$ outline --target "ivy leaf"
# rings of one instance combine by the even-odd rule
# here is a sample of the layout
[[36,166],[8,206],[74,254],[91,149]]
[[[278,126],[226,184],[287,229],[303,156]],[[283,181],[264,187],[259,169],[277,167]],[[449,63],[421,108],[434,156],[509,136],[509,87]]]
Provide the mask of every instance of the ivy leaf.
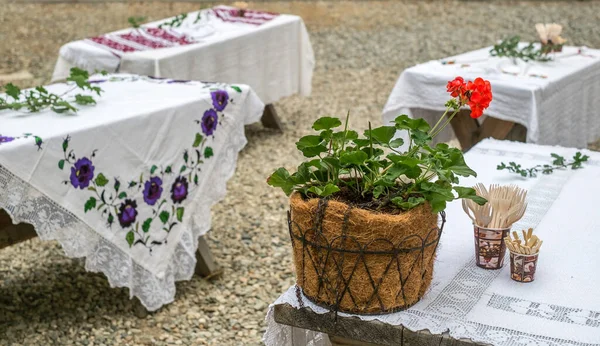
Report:
[[126,192],[122,191],[124,192],[121,192],[118,196],[119,199],[123,199],[127,197],[127,196]]
[[65,154],[67,150],[69,145],[69,137],[67,136],[68,137],[64,139],[62,145],[63,152],[65,152]]
[[20,97],[21,89],[11,83],[8,83],[8,84],[4,86],[5,92],[6,94],[15,100],[18,100]]
[[96,202],[97,202],[96,198],[92,197],[90,197],[86,202],[84,206],[84,212],[91,210],[96,207]]
[[114,221],[114,217],[112,213],[109,213],[108,218],[108,224],[111,225],[112,225],[112,224]]
[[365,152],[361,151],[352,151],[350,152],[346,152],[341,155],[340,159],[340,163],[343,165],[362,165],[367,160],[368,156]]
[[151,224],[153,220],[152,218],[147,218],[142,225],[142,229],[144,233],[145,233],[149,232]]
[[384,145],[389,145],[396,132],[396,128],[392,126],[383,126],[370,130],[366,130],[364,133],[365,137],[371,138],[375,141],[380,143]]
[[458,196],[459,200],[460,199],[464,198],[473,200],[473,201],[479,205],[483,205],[487,203],[486,199],[482,197],[477,195],[475,190],[472,188],[456,186],[453,189],[457,192]]
[[121,185],[120,181],[117,179],[115,179],[114,186],[115,191],[118,192]]
[[289,172],[285,168],[281,167],[274,172],[267,180],[267,184],[274,187],[279,187],[283,190],[285,194],[289,196],[293,190],[294,184],[291,178]]
[[80,105],[85,105],[96,104],[96,102],[92,96],[86,95],[77,94],[76,96],[75,94],[75,102]]
[[198,179],[199,181],[198,176],[198,174],[195,174],[193,180],[194,184],[197,185],[198,185]]
[[195,139],[192,146],[195,148],[199,146],[201,143],[203,139],[203,137],[200,133],[196,133],[195,138]]
[[150,173],[153,174],[154,174],[154,173],[158,167],[155,165],[153,165],[150,170]]
[[172,168],[171,166],[167,166],[165,169],[165,173],[172,173]]
[[159,217],[162,223],[165,224],[168,222],[170,214],[166,211],[162,211],[159,215]]
[[187,150],[184,153],[183,158],[186,164],[188,163],[189,156]]
[[234,90],[238,92],[239,93],[243,92],[241,91],[243,90],[239,87],[234,85],[229,86]]
[[97,177],[96,176],[95,182],[97,186],[102,187],[106,185],[109,181],[101,172]]
[[342,123],[339,118],[329,117],[321,117],[313,124],[312,128],[317,131],[322,130],[328,130],[342,125]]
[[184,172],[187,168],[187,166],[186,165],[182,165],[182,167],[180,169],[180,173]]
[[127,243],[128,243],[130,248],[131,248],[133,244],[135,239],[135,235],[133,231],[129,231],[126,235],[125,240],[126,238]]
[[206,147],[204,151],[204,157],[207,159],[213,156],[214,156],[213,149],[210,147]]
[[180,222],[182,222],[183,217],[184,213],[184,209],[183,207],[179,207],[176,212],[177,220]]
[[325,197],[329,196],[334,193],[340,191],[339,187],[335,185],[331,184],[327,184],[326,186],[322,188],[317,186],[313,186],[308,189],[308,191],[313,193],[321,197]]
[[58,167],[62,170],[64,168],[65,160],[63,159],[64,160],[60,160],[58,163]]

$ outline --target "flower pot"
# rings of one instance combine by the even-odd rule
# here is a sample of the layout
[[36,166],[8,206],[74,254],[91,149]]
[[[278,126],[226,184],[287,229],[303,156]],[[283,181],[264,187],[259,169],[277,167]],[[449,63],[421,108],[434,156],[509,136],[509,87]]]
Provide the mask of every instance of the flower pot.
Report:
[[475,254],[477,267],[478,266],[485,269],[498,269],[502,268],[506,251],[506,245],[504,239],[510,232],[510,228],[500,229],[496,229],[486,228],[475,225],[474,226]]
[[523,254],[517,253],[510,251],[510,262],[511,278],[516,281],[521,282],[530,282],[534,281],[534,277],[537,266],[539,252],[535,254]]
[[442,212],[442,226],[438,228],[438,215],[431,212],[431,207],[427,204],[397,215],[386,214],[353,207],[340,201],[320,199],[304,199],[298,192],[291,195],[288,219],[290,234],[292,240],[297,282],[306,297],[318,305],[337,311],[359,314],[375,314],[388,313],[408,308],[418,302],[427,290],[432,280],[434,260],[445,217]]

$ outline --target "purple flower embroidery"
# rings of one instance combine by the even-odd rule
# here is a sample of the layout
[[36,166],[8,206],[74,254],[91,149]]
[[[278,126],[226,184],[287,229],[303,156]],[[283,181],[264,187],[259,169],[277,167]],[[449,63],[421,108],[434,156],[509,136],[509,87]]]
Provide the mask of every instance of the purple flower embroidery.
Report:
[[84,157],[75,162],[74,166],[71,168],[71,172],[70,179],[72,185],[76,188],[84,189],[88,187],[90,182],[94,176],[94,167],[89,159]]
[[201,124],[202,130],[204,134],[208,136],[212,135],[217,126],[218,122],[218,115],[216,111],[212,109],[209,109],[204,113]]
[[174,203],[180,203],[186,199],[188,194],[188,183],[186,178],[181,176],[177,178],[172,186],[171,191],[171,197]]
[[137,208],[137,204],[135,200],[126,199],[119,207],[119,213],[117,214],[120,225],[124,228],[128,227],[135,222],[138,213],[136,209]]
[[218,111],[223,111],[227,105],[229,97],[228,93],[226,91],[222,90],[218,90],[211,92],[211,93],[214,109]]
[[149,205],[153,206],[161,196],[163,191],[162,184],[162,180],[158,177],[153,177],[149,179],[151,180],[146,181],[144,187],[143,195],[144,197],[144,201]]
[[14,137],[2,136],[0,134],[0,144],[5,143],[7,143],[13,141],[15,138]]

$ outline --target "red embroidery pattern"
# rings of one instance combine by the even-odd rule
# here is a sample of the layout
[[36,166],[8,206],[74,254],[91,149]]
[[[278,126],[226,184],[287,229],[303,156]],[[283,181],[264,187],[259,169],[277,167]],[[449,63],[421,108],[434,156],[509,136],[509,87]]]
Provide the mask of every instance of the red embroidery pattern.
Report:
[[168,46],[159,42],[148,38],[141,35],[131,32],[124,34],[118,35],[118,37],[128,41],[134,42],[141,45],[154,49],[163,48]]
[[192,44],[193,42],[184,35],[178,35],[172,32],[159,28],[145,28],[145,32],[150,35],[179,45],[183,45]]
[[115,41],[105,36],[97,36],[99,37],[95,37],[89,38],[89,40],[112,49],[113,50],[123,52],[132,52],[137,51],[137,49],[133,47]]
[[252,10],[241,10],[236,8],[225,6],[218,6],[213,8],[213,11],[217,17],[223,21],[228,22],[237,22],[255,25],[260,25],[265,23],[277,17],[279,14],[275,13]]

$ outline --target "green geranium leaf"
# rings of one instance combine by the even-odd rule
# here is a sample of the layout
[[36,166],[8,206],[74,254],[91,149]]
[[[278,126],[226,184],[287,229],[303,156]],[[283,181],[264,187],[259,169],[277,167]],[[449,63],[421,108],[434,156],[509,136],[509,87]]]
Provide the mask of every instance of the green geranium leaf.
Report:
[[203,139],[203,137],[200,133],[196,133],[195,138],[195,139],[192,146],[195,148],[199,146],[201,143]]
[[329,117],[323,117],[319,119],[313,124],[312,128],[317,131],[331,129],[342,125],[342,123],[339,118]]
[[450,154],[449,156],[450,164],[444,168],[446,168],[450,170],[456,174],[465,177],[472,176],[476,177],[477,175],[475,171],[468,167],[464,160],[463,153],[459,149],[455,148],[450,148]]
[[84,212],[91,210],[96,207],[96,202],[97,202],[96,198],[92,197],[90,197],[86,202],[84,206]]
[[355,140],[351,140],[359,147],[365,147],[370,145],[370,141],[367,139],[353,139]]
[[392,126],[383,126],[370,130],[366,130],[364,133],[365,137],[371,138],[376,142],[378,142],[382,144],[389,145],[396,132],[396,128]]
[[126,238],[125,238],[129,246],[132,247],[133,244],[135,239],[135,235],[133,231],[129,231],[126,235]]
[[350,152],[346,152],[341,155],[340,162],[343,165],[360,165],[362,164],[367,160],[368,156],[365,152],[361,151],[352,151]]
[[486,199],[482,197],[477,195],[475,190],[472,188],[456,186],[452,188],[457,192],[458,196],[459,200],[460,199],[464,198],[473,200],[475,202],[480,205],[484,205],[488,201]]
[[396,205],[402,209],[405,210],[409,210],[414,208],[419,205],[424,203],[426,201],[425,198],[421,197],[409,197],[407,201],[406,201],[400,197],[396,197],[391,200],[395,205]]
[[102,187],[106,185],[109,181],[101,172],[97,177],[96,176],[95,182],[97,186]]
[[291,178],[289,172],[285,168],[281,167],[274,172],[267,180],[267,182],[270,186],[282,188],[285,194],[289,196],[293,190],[294,184]]
[[327,184],[325,187],[321,187],[313,186],[308,189],[308,191],[313,193],[321,197],[325,197],[329,196],[334,193],[340,191],[339,187],[335,185],[331,184]]
[[356,131],[350,130],[346,131],[334,132],[332,138],[336,141],[340,142],[344,140],[344,137],[347,141],[350,140],[354,140],[358,139],[359,135]]
[[373,197],[375,198],[379,198],[385,191],[386,187],[382,185],[378,185],[380,186],[376,186],[373,190]]
[[144,233],[145,233],[149,232],[151,224],[153,220],[152,218],[147,218],[142,225],[142,229]]
[[411,138],[417,146],[423,146],[425,145],[432,140],[431,136],[429,136],[426,132],[419,130],[415,130],[411,132]]
[[400,115],[394,120],[395,126],[398,129],[403,130],[418,131],[427,133],[430,129],[430,125],[422,118],[414,119],[411,118],[407,115]]
[[389,143],[389,145],[390,147],[395,148],[401,147],[404,143],[404,140],[401,138],[397,138],[393,140]]
[[166,224],[168,221],[170,216],[169,212],[165,211],[163,211],[159,214],[159,218],[163,224]]
[[83,105],[96,104],[96,102],[92,96],[78,94],[76,95],[75,96],[75,102],[80,105]]

